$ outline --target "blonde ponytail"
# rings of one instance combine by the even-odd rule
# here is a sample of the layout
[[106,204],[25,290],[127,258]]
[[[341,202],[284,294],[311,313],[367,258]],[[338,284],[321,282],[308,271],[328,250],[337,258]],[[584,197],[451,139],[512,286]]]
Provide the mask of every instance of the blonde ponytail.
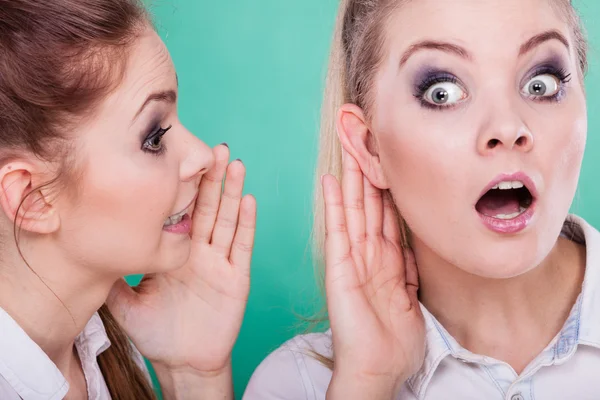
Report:
[[[325,234],[324,211],[321,182],[321,177],[325,174],[331,174],[341,181],[342,173],[342,148],[337,134],[336,120],[340,107],[347,102],[356,104],[365,109],[365,113],[368,117],[369,99],[372,80],[382,56],[383,43],[382,36],[383,27],[392,10],[404,1],[398,0],[341,0],[338,11],[332,42],[321,113],[321,127],[314,196],[313,255],[315,270],[321,291],[324,295],[324,248]],[[326,312],[316,320],[325,320]]]
[[325,174],[331,174],[341,180],[342,158],[341,146],[336,129],[336,121],[338,110],[346,101],[346,87],[345,82],[346,58],[342,40],[343,30],[343,22],[346,8],[352,0],[341,0],[331,47],[321,113],[320,137],[314,197],[314,222],[313,233],[314,255],[316,270],[316,275],[320,277],[319,282],[322,287],[324,270],[321,266],[324,254],[323,249],[325,236],[324,207],[322,194],[321,177]]

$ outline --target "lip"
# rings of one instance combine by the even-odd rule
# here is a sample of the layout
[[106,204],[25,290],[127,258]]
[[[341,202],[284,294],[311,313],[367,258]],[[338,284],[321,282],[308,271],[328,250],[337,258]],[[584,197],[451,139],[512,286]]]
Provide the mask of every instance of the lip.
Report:
[[512,234],[520,232],[529,226],[534,217],[537,201],[539,195],[535,184],[531,178],[526,174],[522,172],[518,172],[513,174],[503,174],[499,175],[490,182],[481,193],[477,201],[497,184],[504,181],[521,181],[529,191],[532,197],[532,202],[525,212],[512,219],[506,220],[491,217],[480,213],[475,209],[485,226],[492,231],[503,234]]
[[180,211],[169,216],[169,217],[180,214],[181,213],[189,209],[195,202],[198,196],[198,193],[196,193],[196,194],[186,207],[182,208]]
[[538,198],[538,194],[536,186],[532,179],[528,175],[523,172],[519,172],[512,174],[500,174],[489,183],[480,194],[477,201],[490,190],[496,185],[504,181],[521,181],[524,185],[529,191],[534,201]]

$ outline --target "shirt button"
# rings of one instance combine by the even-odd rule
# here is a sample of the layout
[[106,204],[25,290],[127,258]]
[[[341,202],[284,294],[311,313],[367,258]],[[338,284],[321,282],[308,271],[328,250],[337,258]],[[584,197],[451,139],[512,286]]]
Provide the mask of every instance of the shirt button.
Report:
[[524,400],[524,397],[520,394],[516,394],[511,397],[511,400]]

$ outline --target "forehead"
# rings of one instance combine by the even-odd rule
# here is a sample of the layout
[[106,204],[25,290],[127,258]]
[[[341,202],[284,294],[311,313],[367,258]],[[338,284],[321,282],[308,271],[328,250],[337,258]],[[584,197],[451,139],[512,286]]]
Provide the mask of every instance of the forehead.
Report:
[[122,90],[134,93],[142,92],[149,87],[154,87],[169,84],[174,84],[176,79],[175,70],[171,57],[165,45],[156,32],[153,29],[147,28],[134,45],[130,54],[126,71],[122,85]]
[[387,32],[387,38],[394,48],[403,48],[423,39],[431,39],[448,41],[480,53],[501,54],[503,58],[507,52],[516,54],[521,44],[533,36],[548,30],[557,30],[570,39],[568,24],[556,0],[412,0],[405,4],[392,15]]
[[[177,91],[177,79],[174,65],[166,46],[155,31],[148,27],[132,44],[128,51],[126,67],[121,82],[105,102],[104,112],[127,114],[135,113],[148,96],[152,92],[172,90]],[[127,116],[131,118],[132,114]]]

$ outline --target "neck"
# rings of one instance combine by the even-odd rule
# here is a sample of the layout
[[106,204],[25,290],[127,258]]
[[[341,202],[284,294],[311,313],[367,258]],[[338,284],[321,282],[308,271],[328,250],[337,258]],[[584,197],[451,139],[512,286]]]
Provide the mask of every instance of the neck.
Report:
[[28,241],[22,240],[20,245],[28,263],[21,258],[15,246],[14,251],[4,251],[0,271],[0,305],[42,349],[64,374],[68,375],[72,365],[74,340],[80,334],[91,317],[104,303],[115,279],[101,278],[64,257],[49,240],[38,238],[27,247]]
[[585,247],[560,237],[551,252],[539,266],[520,276],[508,279],[490,279],[472,275],[459,268],[441,260],[421,242],[415,240],[414,249],[420,277],[420,300],[462,346],[474,353],[486,355],[508,363],[518,374],[544,349],[561,329],[581,289],[585,267]]

